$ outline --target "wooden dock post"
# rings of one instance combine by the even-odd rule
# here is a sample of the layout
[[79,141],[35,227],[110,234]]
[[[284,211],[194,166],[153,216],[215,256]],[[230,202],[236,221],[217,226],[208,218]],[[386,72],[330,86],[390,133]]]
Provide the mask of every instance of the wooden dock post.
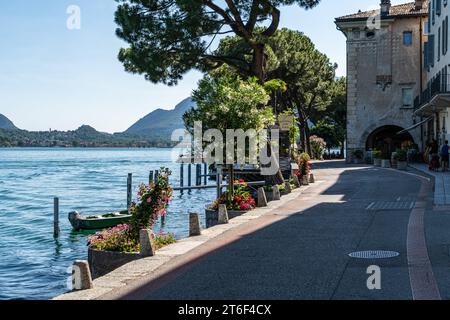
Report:
[[54,200],[54,236],[55,238],[59,237],[60,228],[59,227],[59,198],[55,197]]
[[154,172],[152,169],[149,174],[149,185],[151,185],[154,180]]
[[[189,163],[188,166],[188,187],[191,187],[192,185],[192,170],[191,163]],[[188,190],[191,191],[191,189]]]
[[200,186],[201,184],[201,164],[196,164],[196,186]]
[[155,170],[155,183],[158,179],[159,177],[160,172],[159,174],[159,170]]
[[208,180],[208,165],[205,161],[203,164],[204,168],[204,185],[207,185],[208,183],[207,178]]
[[132,173],[130,173],[128,174],[127,185],[127,208],[129,215],[130,213],[132,198]]
[[[183,188],[184,186],[184,165],[185,164],[181,163],[180,168],[180,188]],[[183,194],[183,189],[181,189],[181,193]]]
[[222,172],[222,168],[220,166],[216,166],[216,175],[217,193],[217,199],[219,199],[222,193],[222,178],[223,180]]

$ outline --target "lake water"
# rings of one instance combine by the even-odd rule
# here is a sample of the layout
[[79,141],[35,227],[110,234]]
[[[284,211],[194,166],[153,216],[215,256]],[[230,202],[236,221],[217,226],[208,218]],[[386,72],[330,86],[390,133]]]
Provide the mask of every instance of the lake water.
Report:
[[[0,149],[0,299],[48,299],[67,291],[66,281],[70,275],[68,270],[75,259],[87,259],[87,233],[73,232],[66,215],[72,210],[90,214],[111,212],[126,208],[126,195],[127,173],[133,173],[134,196],[139,183],[148,181],[149,171],[165,166],[172,170],[173,174],[170,180],[173,186],[179,186],[179,165],[172,161],[172,149],[145,149]],[[164,230],[174,232],[179,239],[188,236],[188,212],[192,210],[200,213],[204,223],[204,206],[215,198],[215,189],[194,191],[182,195],[176,191],[173,201],[170,205]],[[53,197],[60,197],[60,219],[61,235],[56,241],[53,237]],[[191,174],[194,181],[194,166]]]

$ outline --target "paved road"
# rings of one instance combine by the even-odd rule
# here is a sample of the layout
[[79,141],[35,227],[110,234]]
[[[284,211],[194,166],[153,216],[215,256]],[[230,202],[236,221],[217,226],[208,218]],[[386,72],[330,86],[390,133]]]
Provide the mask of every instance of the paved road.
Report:
[[[341,162],[315,163],[316,180],[323,180],[273,214],[258,219],[224,234],[219,240],[214,243],[192,251],[180,261],[181,267],[174,270],[160,270],[161,277],[152,281],[143,279],[102,298],[113,299],[386,299],[439,298],[433,288],[435,277],[441,284],[441,295],[445,298],[450,291],[450,285],[447,279],[450,246],[441,243],[450,243],[450,217],[442,222],[443,213],[435,212],[430,205],[431,194],[430,184],[416,176],[395,171],[362,166],[348,166]],[[349,258],[348,253],[361,250],[392,250],[401,254],[397,257],[389,259],[368,260]],[[368,290],[367,285],[367,269],[372,264],[381,268],[381,290]],[[427,246],[420,246],[424,228],[427,232],[428,248],[436,277],[428,266]],[[421,213],[426,209],[425,228],[421,224]],[[410,278],[410,270],[415,277]]]

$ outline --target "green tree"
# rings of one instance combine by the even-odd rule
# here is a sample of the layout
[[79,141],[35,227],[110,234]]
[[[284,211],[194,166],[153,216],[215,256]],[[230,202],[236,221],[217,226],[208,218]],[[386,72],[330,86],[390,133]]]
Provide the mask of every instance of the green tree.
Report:
[[[214,77],[209,75],[200,81],[198,89],[194,91],[193,98],[197,104],[197,108],[192,109],[184,114],[183,118],[186,128],[189,132],[193,133],[195,122],[202,121],[202,130],[215,129],[220,131],[225,137],[227,129],[241,129],[245,131],[252,129],[258,131],[266,127],[274,122],[274,117],[271,108],[266,106],[270,98],[263,86],[259,84],[256,78],[251,78],[247,81],[242,80],[239,76],[225,75],[221,77]],[[233,165],[228,164],[229,176],[229,194],[233,196],[234,188],[234,182]]]
[[324,139],[326,143],[329,154],[331,148],[339,147],[341,142],[341,132],[339,132],[339,129],[336,124],[330,123],[323,120],[319,120],[314,126],[311,130],[311,134],[319,137]]
[[[231,66],[247,76],[256,76],[261,84],[266,80],[267,55],[265,43],[278,29],[281,15],[279,10],[281,6],[297,4],[301,7],[308,9],[318,4],[320,0],[195,0],[115,0],[120,3],[114,16],[118,26],[116,34],[131,46],[120,50],[119,59],[125,66],[126,71],[145,75],[146,79],[156,83],[162,82],[171,85],[176,84],[186,72],[192,69],[209,70],[216,68],[224,64]],[[221,55],[220,51],[210,52],[210,48],[218,35],[234,34],[244,41],[251,50],[251,60],[243,60],[232,54]]]
[[[333,147],[337,147],[340,146],[341,150],[341,156],[343,156],[346,136],[347,120],[347,91],[346,78],[342,77],[332,82],[329,92],[332,100],[325,110],[318,111],[312,115],[312,121],[318,126],[321,124],[326,124],[334,128],[333,137]],[[334,143],[334,139],[338,139],[339,143]],[[324,137],[326,141],[327,139],[320,134],[317,135]]]
[[[311,135],[308,124],[315,113],[325,110],[332,101],[332,87],[337,66],[331,63],[327,56],[318,51],[310,39],[300,32],[284,28],[275,32],[273,36],[265,40],[268,58],[267,67],[267,75],[269,79],[279,79],[285,82],[287,87],[284,92],[277,91],[271,94],[272,99],[271,104],[277,114],[289,109],[295,110],[298,118],[300,128],[301,146],[306,152],[311,153],[310,137]],[[233,37],[229,36],[221,40],[217,53],[223,55],[232,55],[247,63],[252,60],[251,49],[245,41],[239,37]]]

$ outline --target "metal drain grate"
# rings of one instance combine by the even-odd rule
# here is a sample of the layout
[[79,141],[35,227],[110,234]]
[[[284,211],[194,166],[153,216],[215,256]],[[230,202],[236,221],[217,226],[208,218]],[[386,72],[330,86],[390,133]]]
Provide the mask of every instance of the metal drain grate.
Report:
[[409,210],[413,208],[415,204],[415,202],[407,201],[400,201],[392,202],[384,201],[381,201],[377,202],[373,202],[365,209],[368,210]]
[[353,258],[364,259],[377,259],[392,258],[396,257],[400,255],[398,252],[391,251],[375,250],[371,250],[369,251],[362,251],[350,253],[349,256]]

